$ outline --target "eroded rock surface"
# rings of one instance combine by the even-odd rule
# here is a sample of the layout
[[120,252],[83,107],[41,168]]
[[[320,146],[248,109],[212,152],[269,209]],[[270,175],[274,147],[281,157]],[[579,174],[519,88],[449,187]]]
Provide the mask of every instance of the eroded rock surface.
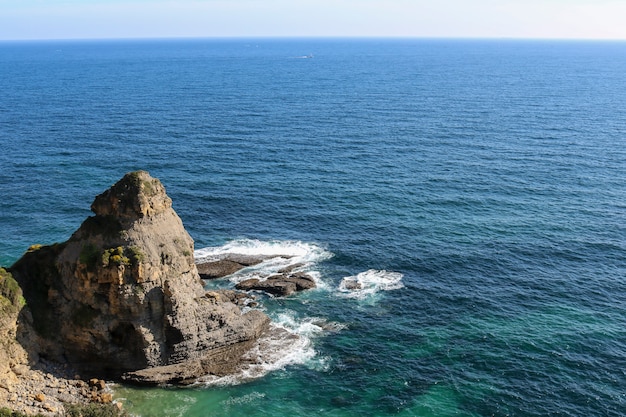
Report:
[[[304,265],[301,263],[296,263],[277,271],[277,272],[271,275],[246,279],[236,284],[236,289],[244,291],[261,291],[276,296],[287,296],[300,291],[315,288],[316,284],[312,276],[304,272],[297,272],[296,270]],[[233,274],[247,267],[257,265],[267,260],[275,258],[290,258],[290,256],[280,255],[273,255],[257,256],[232,253],[222,255],[219,259],[207,261],[201,261],[197,263],[197,268],[202,279],[211,279],[222,278]]]
[[237,254],[233,253],[228,253],[219,259],[208,261],[202,261],[197,263],[197,267],[199,274],[202,279],[212,279],[221,278],[235,273],[247,267],[257,265],[266,260],[277,257],[285,258],[285,256],[279,255],[270,256]]
[[66,362],[85,372],[102,377],[120,378],[148,383],[187,382],[207,373],[224,374],[235,368],[240,357],[267,328],[270,319],[261,312],[254,310],[245,313],[227,296],[206,296],[193,256],[193,240],[186,231],[160,181],[142,170],[126,175],[116,184],[96,198],[91,207],[95,215],[86,219],[66,243],[43,247],[25,254],[10,270],[24,289],[24,295],[31,309],[33,325],[37,333],[41,356],[61,362]]
[[315,288],[316,286],[314,279],[308,274],[301,272],[294,273],[281,273],[270,276],[263,280],[255,278],[248,279],[240,282],[236,285],[236,289],[247,291],[252,290],[263,291],[276,296],[287,296],[295,292]]

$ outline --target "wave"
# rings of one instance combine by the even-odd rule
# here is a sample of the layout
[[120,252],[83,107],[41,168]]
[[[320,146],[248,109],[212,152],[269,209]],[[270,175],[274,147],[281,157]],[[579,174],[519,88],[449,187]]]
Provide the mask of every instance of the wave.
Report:
[[[320,272],[313,270],[319,263],[330,258],[334,255],[318,244],[292,240],[282,241],[278,240],[268,241],[249,239],[241,239],[231,241],[221,246],[203,248],[194,251],[197,263],[216,261],[233,257],[248,257],[262,261],[244,268],[226,277],[229,282],[235,283],[251,278],[264,279],[285,269],[292,271],[304,271],[314,279],[318,287],[329,292],[338,293],[341,297],[363,299],[382,291],[388,291],[404,287],[401,273],[372,269],[343,279],[338,287],[323,281]],[[234,373],[226,376],[206,376],[198,382],[205,385],[236,385],[260,378],[271,372],[281,370],[293,365],[301,365],[320,371],[328,369],[331,359],[317,354],[314,347],[314,340],[330,332],[341,331],[346,326],[318,317],[300,317],[292,310],[277,309],[275,304],[273,307],[264,306],[258,307],[270,316],[271,321],[269,330],[258,340],[254,348],[244,355],[241,368]]]
[[251,278],[265,279],[281,270],[290,269],[294,271],[305,271],[315,280],[318,287],[323,288],[325,285],[317,271],[311,270],[318,263],[330,258],[334,255],[318,244],[292,240],[280,240],[264,241],[253,239],[237,239],[229,242],[222,246],[208,247],[196,250],[194,254],[197,263],[215,261],[238,255],[254,258],[263,258],[262,262],[247,267],[227,277],[231,282],[236,283]]
[[328,332],[338,331],[344,327],[339,323],[330,322],[320,318],[309,318],[299,319],[291,310],[274,315],[268,331],[259,339],[254,348],[247,352],[242,359],[244,364],[239,371],[229,375],[220,377],[216,376],[207,376],[200,379],[199,384],[210,386],[217,385],[221,386],[230,385],[236,385],[260,378],[273,371],[281,370],[293,365],[303,365],[318,370],[324,370],[329,359],[316,357],[316,352],[314,348],[312,339]]
[[404,274],[383,270],[377,270],[371,269],[353,276],[343,278],[338,288],[341,296],[351,298],[363,299],[373,295],[381,291],[389,291],[399,289],[404,287],[402,280]]
[[283,256],[293,258],[297,258],[303,261],[320,261],[332,255],[317,244],[291,240],[279,240],[263,241],[255,239],[235,239],[221,246],[201,248],[195,251],[195,258],[203,261],[220,259],[225,255],[232,254],[236,254],[264,256]]

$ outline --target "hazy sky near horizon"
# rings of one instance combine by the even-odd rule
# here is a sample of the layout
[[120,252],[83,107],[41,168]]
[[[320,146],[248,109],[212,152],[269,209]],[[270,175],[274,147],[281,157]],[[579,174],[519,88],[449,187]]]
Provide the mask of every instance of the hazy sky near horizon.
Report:
[[30,39],[150,38],[187,37],[319,37],[323,36],[489,38],[622,39],[626,41],[626,0],[179,0],[175,1],[155,0],[0,0],[0,40]]

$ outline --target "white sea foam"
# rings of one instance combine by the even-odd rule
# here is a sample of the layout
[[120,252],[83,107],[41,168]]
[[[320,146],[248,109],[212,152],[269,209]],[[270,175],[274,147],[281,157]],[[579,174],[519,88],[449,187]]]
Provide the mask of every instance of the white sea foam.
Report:
[[227,406],[238,406],[249,403],[255,401],[259,399],[265,398],[265,393],[256,392],[237,397],[230,397],[223,402]]
[[256,346],[244,355],[244,364],[237,373],[223,377],[208,376],[201,379],[200,383],[208,385],[235,385],[262,377],[268,373],[293,365],[304,365],[316,369],[324,369],[327,358],[316,358],[316,353],[313,347],[312,339],[319,336],[325,332],[339,330],[341,326],[335,323],[330,323],[323,319],[315,318],[298,319],[292,311],[278,313],[272,320],[269,331],[257,342]]
[[315,317],[310,317],[302,319],[298,319],[293,312],[288,310],[272,315],[272,319],[276,324],[278,326],[295,334],[306,337],[311,338],[318,336],[329,331],[338,331],[344,329],[345,326],[336,322],[331,322],[323,318]]
[[332,257],[334,255],[317,244],[289,240],[281,241],[277,240],[269,241],[263,241],[251,239],[238,239],[217,247],[208,247],[196,250],[194,254],[197,262],[209,262],[227,258],[232,255],[266,258],[263,262],[247,267],[228,277],[232,282],[236,283],[246,279],[253,278],[264,279],[284,268],[291,268],[295,271],[305,271],[315,280],[318,287],[325,288],[325,283],[321,280],[318,272],[311,270],[316,264]]
[[199,249],[195,251],[195,256],[197,260],[208,261],[220,259],[229,254],[237,254],[255,256],[280,256],[296,260],[299,262],[318,262],[328,258],[332,255],[321,247],[313,243],[308,243],[299,241],[283,240],[262,241],[254,239],[237,239],[229,242],[222,246]]
[[353,276],[345,277],[340,284],[338,289],[341,295],[345,297],[363,299],[382,291],[389,291],[399,289],[404,287],[402,280],[404,274],[383,270],[374,270],[372,269]]

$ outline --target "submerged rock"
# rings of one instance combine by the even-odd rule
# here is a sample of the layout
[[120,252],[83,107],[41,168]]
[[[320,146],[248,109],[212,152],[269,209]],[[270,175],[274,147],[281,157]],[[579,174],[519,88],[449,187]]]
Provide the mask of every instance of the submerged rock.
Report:
[[71,364],[82,372],[103,377],[119,378],[146,383],[187,382],[208,373],[223,374],[236,367],[242,354],[251,347],[268,326],[269,318],[261,312],[253,310],[244,314],[230,297],[207,297],[193,258],[193,240],[186,231],[160,181],[142,170],[126,175],[108,190],[96,197],[91,207],[95,215],[86,219],[67,242],[39,248],[26,254],[11,267],[11,271],[24,290],[24,296],[32,312],[32,321],[38,337],[40,356]]

